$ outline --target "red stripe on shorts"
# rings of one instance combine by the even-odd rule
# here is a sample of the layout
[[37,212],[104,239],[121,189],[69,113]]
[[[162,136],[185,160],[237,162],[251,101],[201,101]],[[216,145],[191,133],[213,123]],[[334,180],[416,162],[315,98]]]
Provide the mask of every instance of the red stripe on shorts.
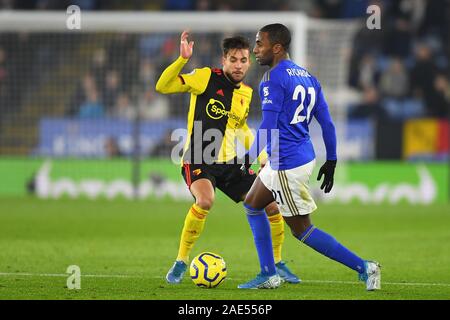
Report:
[[184,168],[186,177],[186,181],[189,188],[191,185],[191,180],[190,169],[190,165],[191,164],[188,163],[184,164]]

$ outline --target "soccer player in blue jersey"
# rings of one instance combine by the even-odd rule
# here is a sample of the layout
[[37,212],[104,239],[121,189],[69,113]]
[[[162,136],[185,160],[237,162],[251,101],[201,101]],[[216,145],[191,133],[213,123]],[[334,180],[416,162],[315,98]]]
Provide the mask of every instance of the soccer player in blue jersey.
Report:
[[332,189],[334,173],[337,161],[335,129],[320,85],[317,79],[307,71],[290,60],[288,52],[291,36],[288,28],[281,24],[269,24],[260,29],[256,36],[256,43],[253,51],[259,64],[270,68],[263,77],[259,89],[262,105],[262,122],[258,130],[257,137],[244,160],[243,171],[247,170],[258,154],[266,147],[270,162],[263,168],[247,195],[244,204],[249,222],[252,227],[261,267],[261,273],[254,279],[238,286],[243,289],[266,288],[274,288],[272,277],[275,271],[269,247],[265,242],[269,232],[267,219],[264,213],[264,206],[275,200],[294,237],[320,253],[356,271],[368,290],[380,289],[380,267],[377,262],[364,260],[338,242],[335,238],[321,230],[312,224],[310,215],[317,207],[309,192],[309,180],[315,164],[315,153],[310,139],[308,125],[314,116],[322,128],[327,157],[326,163],[319,170],[318,180],[324,177],[321,187],[326,194]]

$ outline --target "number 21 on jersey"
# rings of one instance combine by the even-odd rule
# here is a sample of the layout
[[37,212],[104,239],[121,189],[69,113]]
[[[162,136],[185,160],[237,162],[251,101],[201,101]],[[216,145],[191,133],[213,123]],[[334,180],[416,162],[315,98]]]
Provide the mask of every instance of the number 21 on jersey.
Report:
[[310,97],[308,106],[307,107],[307,112],[306,116],[300,115],[304,108],[304,104],[306,96],[306,89],[301,85],[297,85],[294,91],[292,99],[295,101],[299,100],[299,94],[300,96],[300,103],[297,108],[291,121],[290,124],[296,124],[305,121],[309,122],[311,112],[315,104],[316,100],[316,95],[315,91],[313,87],[307,87],[307,91]]
[[279,205],[283,205],[285,204],[284,201],[282,194],[279,190],[276,190],[272,189],[271,191],[273,195],[274,201]]

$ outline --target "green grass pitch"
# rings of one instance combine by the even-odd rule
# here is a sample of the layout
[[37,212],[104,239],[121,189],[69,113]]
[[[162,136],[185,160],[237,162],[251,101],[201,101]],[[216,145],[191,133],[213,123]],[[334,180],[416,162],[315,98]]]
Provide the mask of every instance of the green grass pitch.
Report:
[[[241,206],[228,201],[217,201],[209,215],[204,232],[194,248],[192,256],[204,251],[212,251],[222,255],[227,263],[228,277],[220,287],[213,289],[196,288],[187,276],[181,285],[168,285],[164,278],[177,253],[180,231],[190,203],[175,203],[169,200],[148,201],[104,200],[39,200],[31,198],[2,198],[0,202],[0,299],[200,299],[204,300],[223,299],[231,300],[240,299],[350,299],[354,300],[381,299],[450,299],[450,205],[422,206],[399,205],[395,206],[329,205],[322,204],[313,215],[315,225],[335,236],[339,241],[364,258],[378,260],[382,266],[382,291],[368,293],[353,271],[322,256],[293,238],[287,228],[283,257],[304,282],[297,285],[283,284],[278,290],[238,290],[236,285],[253,277],[258,271],[258,262],[250,230]],[[81,290],[69,290],[66,286],[67,277],[66,270],[69,265],[78,265],[81,270]]]

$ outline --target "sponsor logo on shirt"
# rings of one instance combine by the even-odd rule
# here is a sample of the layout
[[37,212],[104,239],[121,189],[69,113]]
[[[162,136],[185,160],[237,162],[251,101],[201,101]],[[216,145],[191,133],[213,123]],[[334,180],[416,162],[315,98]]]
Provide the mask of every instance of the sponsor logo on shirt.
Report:
[[262,100],[262,104],[273,104],[272,100],[267,98],[264,98],[263,102]]
[[235,114],[230,112],[226,110],[224,105],[221,101],[213,99],[210,99],[209,102],[206,107],[206,112],[209,117],[215,120],[218,120],[225,116],[235,120],[235,121],[240,122],[241,118]]

